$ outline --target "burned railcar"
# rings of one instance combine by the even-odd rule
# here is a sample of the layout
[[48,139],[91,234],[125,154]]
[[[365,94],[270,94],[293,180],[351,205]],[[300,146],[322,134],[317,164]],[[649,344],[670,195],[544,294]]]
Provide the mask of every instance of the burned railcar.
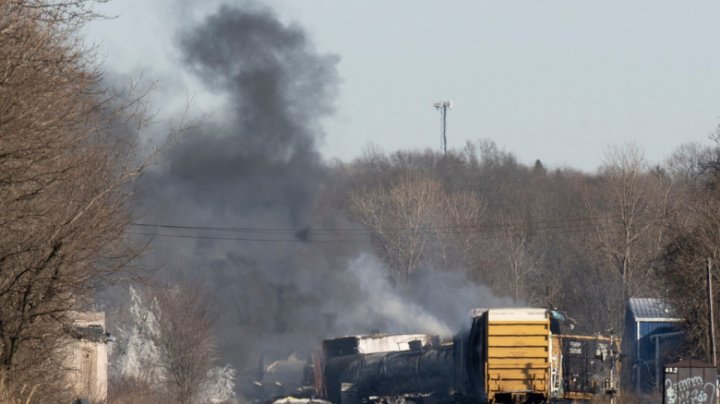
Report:
[[423,334],[378,334],[376,335],[343,337],[323,341],[321,350],[314,355],[315,388],[318,395],[336,403],[369,400],[379,401],[388,397],[421,396],[429,395],[447,388],[450,382],[448,377],[453,361],[452,355],[453,349],[452,344],[442,346],[437,337]]
[[448,388],[451,384],[452,356],[452,345],[446,346],[413,349],[408,351],[354,355],[335,358],[329,361],[326,366],[327,375],[325,381],[329,400],[335,402],[359,402],[363,400],[382,401],[398,397],[416,399],[432,397],[444,401],[448,399]]
[[[335,403],[388,402],[395,400],[434,402],[462,402],[499,403],[514,402],[539,403],[554,400],[585,400],[613,391],[613,351],[611,339],[600,337],[571,336],[559,334],[555,313],[546,309],[530,308],[474,310],[470,327],[456,334],[451,342],[440,343],[436,338],[420,335],[387,335],[363,337],[347,337],[324,341],[322,351],[315,356],[316,393]],[[367,352],[372,338],[384,340],[383,344],[376,344],[372,352]]]

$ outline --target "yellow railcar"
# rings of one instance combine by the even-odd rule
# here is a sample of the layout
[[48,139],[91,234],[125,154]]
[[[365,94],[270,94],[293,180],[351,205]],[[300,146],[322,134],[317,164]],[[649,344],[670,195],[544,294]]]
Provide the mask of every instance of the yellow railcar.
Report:
[[510,309],[491,309],[481,314],[474,325],[484,330],[482,362],[484,366],[482,390],[489,402],[500,401],[504,402],[520,400],[525,401],[542,401],[550,396],[551,378],[551,358],[552,342],[550,328],[550,317],[547,310],[532,308],[514,308]]

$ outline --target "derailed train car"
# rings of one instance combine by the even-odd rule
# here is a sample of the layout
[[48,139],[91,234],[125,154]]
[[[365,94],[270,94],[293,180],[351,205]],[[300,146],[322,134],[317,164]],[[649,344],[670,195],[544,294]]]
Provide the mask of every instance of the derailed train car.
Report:
[[569,335],[553,335],[553,346],[559,348],[560,356],[554,359],[555,367],[561,378],[555,386],[551,397],[569,400],[590,400],[603,396],[612,396],[617,394],[619,353],[617,349],[617,341],[613,337]]
[[417,397],[445,390],[452,379],[448,377],[451,371],[453,348],[452,344],[441,345],[437,337],[421,334],[379,334],[377,335],[343,337],[323,341],[321,352],[314,354],[315,388],[318,395],[336,403],[375,400],[380,400],[390,397]]
[[494,403],[517,402],[536,403],[552,401],[591,399],[599,395],[613,392],[613,377],[615,352],[610,338],[561,335],[552,311],[533,308],[508,309],[474,310],[470,327],[456,335],[452,341],[441,343],[436,338],[420,335],[395,335],[375,336],[390,341],[405,341],[404,345],[392,342],[370,352],[362,347],[364,337],[347,337],[324,341],[322,350],[314,359],[316,395],[337,403],[383,402],[398,401],[425,402],[467,402]]

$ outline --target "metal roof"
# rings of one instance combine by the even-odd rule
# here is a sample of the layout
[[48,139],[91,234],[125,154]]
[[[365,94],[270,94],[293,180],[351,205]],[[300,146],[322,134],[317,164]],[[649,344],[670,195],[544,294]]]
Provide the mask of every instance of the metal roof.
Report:
[[658,298],[629,298],[629,309],[636,321],[650,321],[663,322],[661,321],[673,322],[682,321],[674,309],[666,300]]

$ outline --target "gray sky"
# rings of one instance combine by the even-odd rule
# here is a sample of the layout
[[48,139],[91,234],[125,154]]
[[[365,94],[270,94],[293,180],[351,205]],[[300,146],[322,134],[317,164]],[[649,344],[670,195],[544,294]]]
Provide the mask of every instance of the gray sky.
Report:
[[[335,116],[325,121],[326,134],[321,150],[326,158],[352,159],[371,142],[386,150],[440,148],[440,114],[431,107],[434,100],[454,100],[454,108],[448,115],[448,147],[457,149],[470,140],[490,139],[528,164],[539,158],[548,166],[570,166],[591,171],[601,163],[606,146],[613,144],[633,142],[642,147],[650,161],[659,162],[681,144],[692,141],[709,143],[708,136],[720,120],[720,22],[720,2],[700,0],[595,1],[359,0],[270,0],[260,3],[275,9],[285,22],[300,24],[309,34],[321,52],[339,55],[338,69],[342,78]],[[146,77],[159,80],[157,98],[189,92],[195,96],[195,108],[213,114],[218,103],[182,70],[173,44],[176,31],[212,12],[220,1],[114,0],[99,10],[118,18],[95,22],[88,30],[88,41],[98,43],[108,71],[133,74],[143,69]],[[164,113],[172,113],[175,103],[167,103]]]

